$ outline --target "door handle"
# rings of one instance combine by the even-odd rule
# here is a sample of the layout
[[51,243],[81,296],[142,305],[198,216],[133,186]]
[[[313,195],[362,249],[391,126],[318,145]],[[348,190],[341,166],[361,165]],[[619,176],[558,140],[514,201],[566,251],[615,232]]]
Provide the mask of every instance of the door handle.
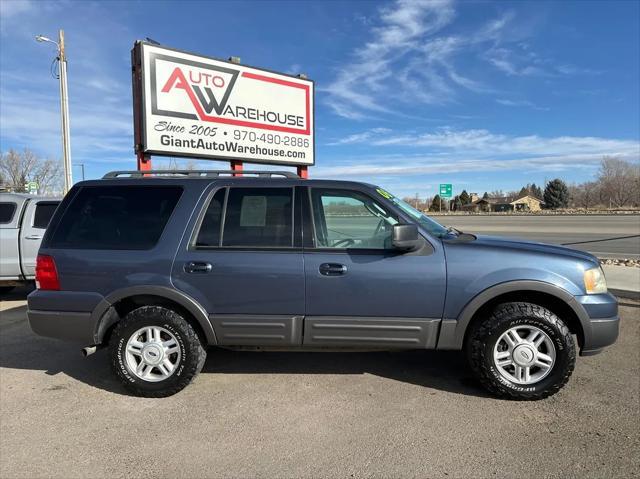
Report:
[[347,272],[347,268],[344,264],[330,263],[324,263],[319,266],[319,270],[320,274],[327,276],[336,276],[343,275]]
[[212,269],[212,264],[208,262],[198,262],[192,261],[186,263],[184,267],[185,272],[190,273],[209,273]]
[[43,238],[43,236],[39,235],[28,235],[24,238],[28,240],[39,240]]

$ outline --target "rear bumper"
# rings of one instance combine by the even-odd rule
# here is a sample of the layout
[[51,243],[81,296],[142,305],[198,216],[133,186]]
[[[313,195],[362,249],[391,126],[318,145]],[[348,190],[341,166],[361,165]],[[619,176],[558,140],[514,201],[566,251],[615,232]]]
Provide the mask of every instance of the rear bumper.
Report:
[[97,306],[104,299],[101,295],[94,293],[59,291],[49,291],[37,290],[28,295],[28,306],[27,315],[31,329],[39,335],[75,342],[86,345],[95,343],[96,325],[97,321],[93,313]]
[[29,310],[28,310],[27,313],[29,324],[34,333],[39,335],[61,339],[86,345],[94,343],[94,335],[95,323],[91,317],[91,313],[83,312]]
[[580,317],[583,329],[583,338],[580,356],[587,356],[597,354],[602,351],[605,347],[612,345],[617,340],[619,333],[619,325],[618,306],[617,299],[612,295],[608,293],[607,294],[576,296],[576,301],[581,307],[585,314]]

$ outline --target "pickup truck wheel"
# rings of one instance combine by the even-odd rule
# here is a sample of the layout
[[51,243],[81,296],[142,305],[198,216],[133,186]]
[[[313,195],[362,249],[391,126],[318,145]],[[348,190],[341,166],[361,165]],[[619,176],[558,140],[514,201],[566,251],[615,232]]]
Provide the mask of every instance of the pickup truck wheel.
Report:
[[500,304],[493,312],[490,317],[480,323],[471,331],[466,346],[467,356],[472,369],[484,387],[496,395],[508,398],[522,400],[535,400],[545,398],[556,393],[566,384],[574,369],[576,354],[575,343],[569,330],[559,317],[550,311],[538,305],[522,302]]
[[157,306],[144,306],[130,312],[114,329],[110,344],[110,354],[112,368],[125,387],[135,395],[146,397],[165,397],[175,394],[187,386],[203,367],[206,356],[206,352],[192,326],[179,314],[172,310]]

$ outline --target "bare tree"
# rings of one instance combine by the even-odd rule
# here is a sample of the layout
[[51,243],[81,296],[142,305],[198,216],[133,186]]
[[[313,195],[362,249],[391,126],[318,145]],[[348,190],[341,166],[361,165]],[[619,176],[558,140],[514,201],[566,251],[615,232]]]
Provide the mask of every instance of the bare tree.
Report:
[[38,189],[40,194],[53,194],[61,191],[63,182],[63,172],[59,161],[55,161],[50,159],[39,160],[39,164],[33,174],[33,180],[39,185]]
[[597,182],[587,182],[580,184],[575,184],[569,187],[570,201],[572,206],[588,209],[594,207],[599,203],[600,195],[599,186]]
[[197,170],[198,166],[197,162],[193,159],[187,159],[185,162],[179,161],[172,157],[168,161],[154,160],[154,169],[157,170]]
[[620,207],[635,205],[639,204],[638,191],[640,188],[640,165],[632,163],[612,157],[604,157],[601,163],[598,175],[598,180],[600,192],[600,200],[605,204]]
[[38,158],[35,153],[27,149],[20,152],[11,149],[7,152],[0,155],[0,176],[4,187],[9,190],[16,192],[26,192],[26,184],[33,181],[39,184],[39,194],[51,194],[61,192],[63,178],[61,162],[48,159]]

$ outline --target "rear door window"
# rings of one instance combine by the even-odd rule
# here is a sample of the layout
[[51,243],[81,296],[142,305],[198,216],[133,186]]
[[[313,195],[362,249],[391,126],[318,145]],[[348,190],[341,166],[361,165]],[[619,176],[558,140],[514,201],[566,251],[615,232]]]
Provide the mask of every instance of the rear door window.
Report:
[[293,243],[293,188],[230,188],[228,196],[223,229],[222,246],[241,247],[291,247]]
[[33,228],[46,229],[59,203],[60,202],[38,202],[36,205],[33,222]]
[[220,246],[222,218],[226,189],[222,189],[217,191],[211,200],[204,215],[196,241],[196,247],[216,247]]
[[12,222],[17,206],[17,204],[12,202],[0,202],[0,224],[7,224]]
[[182,188],[177,186],[130,186],[107,186],[83,187],[75,196],[66,210],[52,236],[48,246],[54,248],[94,249],[137,250],[151,249],[156,245],[182,193]]

